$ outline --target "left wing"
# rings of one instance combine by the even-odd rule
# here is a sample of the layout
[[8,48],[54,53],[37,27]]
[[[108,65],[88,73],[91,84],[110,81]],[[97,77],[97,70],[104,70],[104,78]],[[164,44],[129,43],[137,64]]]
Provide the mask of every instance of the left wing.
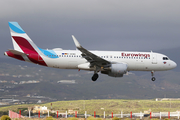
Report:
[[89,63],[90,61],[91,67],[95,66],[99,67],[103,67],[107,65],[110,65],[111,63],[111,62],[104,59],[96,55],[82,47],[75,37],[72,35],[72,37],[77,48],[78,49],[83,53],[81,54],[83,58],[85,58]]

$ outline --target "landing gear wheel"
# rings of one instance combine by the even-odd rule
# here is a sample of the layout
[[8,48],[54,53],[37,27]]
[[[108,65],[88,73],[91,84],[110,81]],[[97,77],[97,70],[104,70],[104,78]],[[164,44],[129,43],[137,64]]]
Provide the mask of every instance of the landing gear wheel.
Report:
[[92,81],[96,81],[99,76],[96,72],[92,77]]
[[153,76],[151,80],[154,81],[157,79],[154,77]]
[[154,71],[151,71],[151,73],[152,79],[150,80],[155,81],[156,79],[157,78],[153,77],[154,75]]

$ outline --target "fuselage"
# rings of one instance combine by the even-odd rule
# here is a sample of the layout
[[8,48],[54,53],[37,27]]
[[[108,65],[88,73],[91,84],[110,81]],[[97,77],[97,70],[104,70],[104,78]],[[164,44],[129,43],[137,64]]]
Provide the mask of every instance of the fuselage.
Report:
[[[113,63],[126,63],[128,67],[127,70],[130,71],[163,71],[172,69],[176,67],[176,63],[168,58],[167,56],[159,53],[149,52],[139,52],[121,51],[89,51],[100,57]],[[81,56],[81,52],[77,50],[45,50],[41,49],[41,52],[44,54],[41,54],[41,56],[49,68],[50,67],[64,69],[82,69],[78,67],[78,66],[82,64],[88,63],[86,59],[85,59]],[[91,70],[91,69],[87,67],[88,68],[84,68],[84,70]]]

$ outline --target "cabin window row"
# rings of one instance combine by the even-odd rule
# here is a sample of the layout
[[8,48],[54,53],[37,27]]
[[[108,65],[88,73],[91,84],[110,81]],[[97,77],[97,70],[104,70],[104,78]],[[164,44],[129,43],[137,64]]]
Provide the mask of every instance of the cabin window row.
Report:
[[[114,58],[118,58],[127,59],[150,59],[150,57],[126,57],[114,56]],[[46,56],[53,57],[83,57],[80,55],[75,55],[77,56],[73,55],[75,56],[71,55],[73,56],[69,55],[70,56],[66,55],[48,55]],[[104,58],[108,58],[108,56],[100,56],[98,57]],[[111,55],[110,58],[113,58]],[[167,59],[167,58],[166,57],[166,59]]]
[[46,56],[53,57],[83,57],[80,55],[74,56],[68,55],[70,56],[66,55],[48,55]]
[[[150,59],[150,57],[126,57],[114,56],[114,58],[118,58],[131,59]],[[108,56],[101,56],[101,58],[108,58]],[[110,58],[113,58],[111,55]]]

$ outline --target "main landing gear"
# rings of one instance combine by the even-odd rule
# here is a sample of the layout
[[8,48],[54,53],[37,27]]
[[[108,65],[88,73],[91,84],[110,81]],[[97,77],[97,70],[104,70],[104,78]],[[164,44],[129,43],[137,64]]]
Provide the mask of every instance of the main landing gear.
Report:
[[94,75],[92,77],[92,81],[96,81],[98,79],[99,75],[97,74],[100,70],[101,72],[101,67],[97,66],[94,66]]
[[92,76],[92,81],[96,81],[98,79],[99,75],[97,73],[93,73],[95,74]]
[[157,80],[155,79],[157,78],[153,77],[154,75],[154,71],[151,71],[151,75],[152,77],[151,80],[153,81]]

